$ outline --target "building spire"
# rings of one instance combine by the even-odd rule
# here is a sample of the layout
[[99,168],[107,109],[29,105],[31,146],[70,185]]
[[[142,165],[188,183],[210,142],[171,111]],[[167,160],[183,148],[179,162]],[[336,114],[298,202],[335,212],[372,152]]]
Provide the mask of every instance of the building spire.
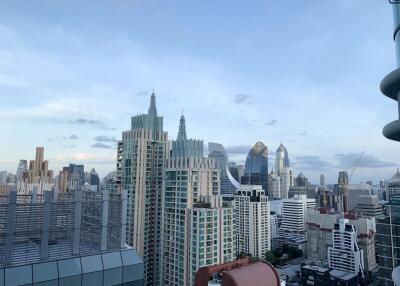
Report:
[[183,112],[180,119],[180,121],[179,130],[177,138],[177,140],[187,140],[186,129],[185,122],[185,118],[183,114]]
[[155,94],[154,92],[154,88],[153,91],[151,95],[150,108],[149,106],[148,114],[152,116],[153,117],[157,117],[156,100]]

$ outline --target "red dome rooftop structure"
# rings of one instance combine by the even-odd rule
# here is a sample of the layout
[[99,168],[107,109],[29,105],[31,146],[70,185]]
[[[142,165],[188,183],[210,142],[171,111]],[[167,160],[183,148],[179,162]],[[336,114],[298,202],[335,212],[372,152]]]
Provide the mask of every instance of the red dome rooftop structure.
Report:
[[195,286],[207,286],[211,285],[220,286],[281,286],[281,281],[280,276],[273,266],[267,262],[262,261],[251,263],[249,256],[229,263],[207,267],[200,268],[195,277]]

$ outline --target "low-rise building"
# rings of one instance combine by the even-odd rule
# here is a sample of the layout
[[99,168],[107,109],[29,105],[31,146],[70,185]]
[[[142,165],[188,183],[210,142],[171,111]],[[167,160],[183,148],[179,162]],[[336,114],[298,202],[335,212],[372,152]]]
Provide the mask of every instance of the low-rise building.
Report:
[[0,285],[80,285],[84,286],[99,285],[143,285],[143,262],[134,249],[126,245],[126,214],[127,196],[126,192],[119,194],[84,192],[78,192],[63,195],[47,191],[43,194],[17,195],[17,191],[11,191],[6,195],[0,197],[0,272]]

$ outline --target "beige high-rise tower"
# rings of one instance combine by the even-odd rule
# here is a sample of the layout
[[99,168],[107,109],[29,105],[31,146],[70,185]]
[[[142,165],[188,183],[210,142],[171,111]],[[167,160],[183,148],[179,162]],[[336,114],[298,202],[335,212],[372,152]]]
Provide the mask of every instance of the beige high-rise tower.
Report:
[[144,277],[146,286],[157,286],[161,285],[162,270],[161,264],[162,253],[161,244],[162,210],[163,172],[168,152],[168,137],[167,133],[163,131],[163,118],[157,115],[155,96],[154,92],[151,96],[151,103],[147,114],[142,114],[131,118],[131,130],[123,132],[121,141],[118,146],[118,164],[117,168],[121,176],[120,181],[123,189],[128,190],[127,235],[127,243],[131,246],[135,248],[144,261],[144,269],[145,273]]

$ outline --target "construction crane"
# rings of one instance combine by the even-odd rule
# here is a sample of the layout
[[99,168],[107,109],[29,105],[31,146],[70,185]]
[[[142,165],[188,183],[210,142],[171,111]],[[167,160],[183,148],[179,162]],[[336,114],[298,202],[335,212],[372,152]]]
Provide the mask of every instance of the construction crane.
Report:
[[363,155],[364,155],[364,151],[362,151],[359,156],[351,172],[349,178],[349,182],[350,180],[354,174],[354,173],[358,166]]
[[346,203],[347,209],[349,204],[348,198],[349,200],[349,194],[348,185],[360,163],[361,159],[363,156],[365,152],[363,150],[358,157],[356,162],[348,178],[348,182],[342,182],[344,183],[341,187],[339,184],[339,188],[343,188],[343,193],[344,194],[340,195],[340,207],[341,217],[344,218],[344,211],[345,213],[344,204],[344,199],[346,199]]

